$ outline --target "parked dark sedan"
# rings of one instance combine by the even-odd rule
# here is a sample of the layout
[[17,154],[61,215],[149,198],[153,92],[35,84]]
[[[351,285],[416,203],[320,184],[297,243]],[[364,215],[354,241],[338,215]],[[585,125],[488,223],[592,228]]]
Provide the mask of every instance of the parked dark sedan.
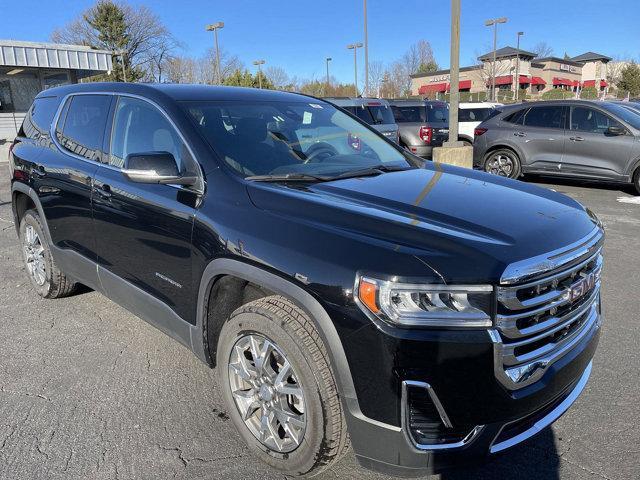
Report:
[[474,166],[487,172],[512,178],[528,173],[632,183],[640,195],[640,116],[629,108],[613,102],[602,102],[570,100],[566,101],[528,103],[504,109],[502,113],[480,124],[475,130],[474,155]]

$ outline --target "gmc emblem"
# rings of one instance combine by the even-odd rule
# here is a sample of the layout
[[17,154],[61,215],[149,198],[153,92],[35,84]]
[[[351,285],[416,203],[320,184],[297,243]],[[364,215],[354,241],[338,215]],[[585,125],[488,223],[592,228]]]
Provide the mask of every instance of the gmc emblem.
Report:
[[595,286],[597,279],[595,273],[591,273],[574,284],[569,288],[569,298],[572,303],[577,300],[583,296],[588,292]]

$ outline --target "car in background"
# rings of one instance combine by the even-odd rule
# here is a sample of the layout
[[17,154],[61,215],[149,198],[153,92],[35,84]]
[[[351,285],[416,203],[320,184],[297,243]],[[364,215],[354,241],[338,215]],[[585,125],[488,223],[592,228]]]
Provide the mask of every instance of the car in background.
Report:
[[517,179],[521,174],[532,173],[567,177],[632,183],[640,195],[640,115],[617,103],[611,102],[570,100],[564,101],[527,103],[504,109],[501,113],[480,124],[475,130],[474,153],[474,166],[487,172]]
[[398,126],[395,121],[389,103],[385,99],[371,98],[349,97],[326,97],[325,100],[345,110],[354,115],[371,126],[391,141],[398,143],[399,138],[398,131]]
[[399,144],[407,148],[410,152],[423,158],[431,159],[433,147],[442,146],[443,142],[448,139],[449,127],[448,119],[449,115],[449,108],[447,102],[437,101],[411,100],[388,100],[399,128]]
[[470,147],[473,144],[475,128],[482,122],[499,113],[498,107],[503,106],[499,103],[487,102],[475,102],[471,103],[460,103],[458,115],[459,129],[459,140]]

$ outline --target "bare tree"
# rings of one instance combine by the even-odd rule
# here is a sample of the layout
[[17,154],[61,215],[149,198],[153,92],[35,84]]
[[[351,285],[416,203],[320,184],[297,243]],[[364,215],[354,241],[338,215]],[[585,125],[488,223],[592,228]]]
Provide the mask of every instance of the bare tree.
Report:
[[425,72],[434,71],[438,69],[432,49],[428,41],[421,40],[410,46],[403,56],[392,64],[388,71],[388,76],[390,84],[390,88],[396,96],[406,96],[411,94],[411,80],[410,75],[420,72]]
[[289,86],[290,82],[289,76],[283,68],[278,66],[270,66],[265,70],[265,74],[267,78],[271,81],[275,88],[281,90],[285,89]]
[[[61,43],[79,44],[112,51],[123,51],[126,66],[131,73],[130,79],[136,79],[144,77],[151,64],[159,65],[171,50],[177,46],[168,30],[161,21],[158,16],[145,6],[134,6],[109,0],[99,0],[94,6],[86,10],[77,18],[62,28],[54,31],[51,37],[54,42]],[[103,21],[104,29],[97,28],[97,21]],[[116,28],[108,23],[113,20],[116,24]],[[105,10],[110,17],[105,21]]]
[[542,58],[552,56],[554,52],[553,48],[545,42],[543,41],[538,43],[532,48],[532,52],[536,54],[536,58]]
[[[207,50],[204,56],[197,60],[198,80],[199,83],[210,84],[216,84],[215,66],[216,58],[216,53],[214,47]],[[220,71],[222,79],[223,80],[238,70],[243,70],[245,67],[242,61],[235,55],[231,55],[224,50],[220,48]]]
[[622,71],[632,62],[629,58],[625,58],[621,56],[615,56],[611,61],[607,63],[606,68],[606,76],[607,80],[610,84],[615,85],[620,79]]
[[167,61],[164,69],[165,71],[165,78],[168,82],[175,83],[197,83],[198,79],[197,73],[198,75],[197,63],[192,57],[174,56]]
[[380,96],[380,92],[385,73],[384,64],[380,61],[370,61],[369,64],[369,86],[371,93],[377,96]]

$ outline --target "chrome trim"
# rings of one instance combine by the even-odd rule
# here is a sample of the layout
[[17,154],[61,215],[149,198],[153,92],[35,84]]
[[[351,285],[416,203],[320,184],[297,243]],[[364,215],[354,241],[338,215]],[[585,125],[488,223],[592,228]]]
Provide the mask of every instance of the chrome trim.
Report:
[[[567,397],[545,416],[537,421],[528,429],[513,437],[491,445],[490,449],[490,453],[496,453],[509,448],[530,438],[554,422],[567,411],[580,395],[584,389],[590,376],[592,368],[592,361],[587,366],[581,377],[575,387]],[[494,439],[494,442],[505,428],[509,425],[516,422],[512,422],[502,427]]]
[[574,260],[591,253],[591,251],[597,249],[602,241],[605,232],[600,227],[596,226],[590,233],[581,239],[569,245],[556,250],[527,259],[515,262],[507,266],[500,279],[500,284],[505,285],[511,285],[527,281],[545,273],[553,271]]
[[437,444],[419,444],[413,437],[408,422],[408,387],[414,387],[426,389],[438,412],[444,425],[448,428],[452,428],[453,426],[442,404],[430,384],[420,381],[406,380],[402,382],[401,405],[402,430],[409,444],[421,451],[434,450],[446,450],[460,448],[472,442],[485,427],[482,425],[474,427],[461,441],[451,443]]
[[[599,302],[594,301],[590,306],[589,316],[579,328],[566,338],[555,344],[550,343],[535,351],[519,357],[515,356],[514,349],[531,341],[540,340],[535,337],[513,344],[504,344],[496,330],[490,337],[494,343],[494,367],[497,379],[507,388],[511,390],[519,389],[538,381],[551,366],[565,355],[589,333],[598,329],[601,324],[601,317],[597,310]],[[521,380],[515,381],[506,372],[522,368],[530,371]],[[539,336],[544,339],[546,333]],[[561,328],[552,329],[551,332]]]
[[[62,98],[50,127],[49,133],[52,141],[61,152],[72,157],[82,161],[116,171],[121,172],[122,169],[103,162],[88,159],[66,149],[58,142],[55,131],[61,113],[66,103],[70,97],[78,95],[106,95],[119,97],[120,96],[134,98],[147,102],[160,111],[160,112],[168,121],[180,137],[197,167],[198,172],[194,172],[199,178],[202,188],[191,189],[200,195],[204,194],[205,188],[205,182],[202,168],[189,144],[179,128],[163,108],[154,101],[141,95],[124,92],[106,91],[84,91],[82,92],[72,92],[66,95]],[[167,184],[167,186],[178,189],[183,186]],[[110,139],[109,145],[112,143]],[[102,152],[108,154],[109,152]]]

